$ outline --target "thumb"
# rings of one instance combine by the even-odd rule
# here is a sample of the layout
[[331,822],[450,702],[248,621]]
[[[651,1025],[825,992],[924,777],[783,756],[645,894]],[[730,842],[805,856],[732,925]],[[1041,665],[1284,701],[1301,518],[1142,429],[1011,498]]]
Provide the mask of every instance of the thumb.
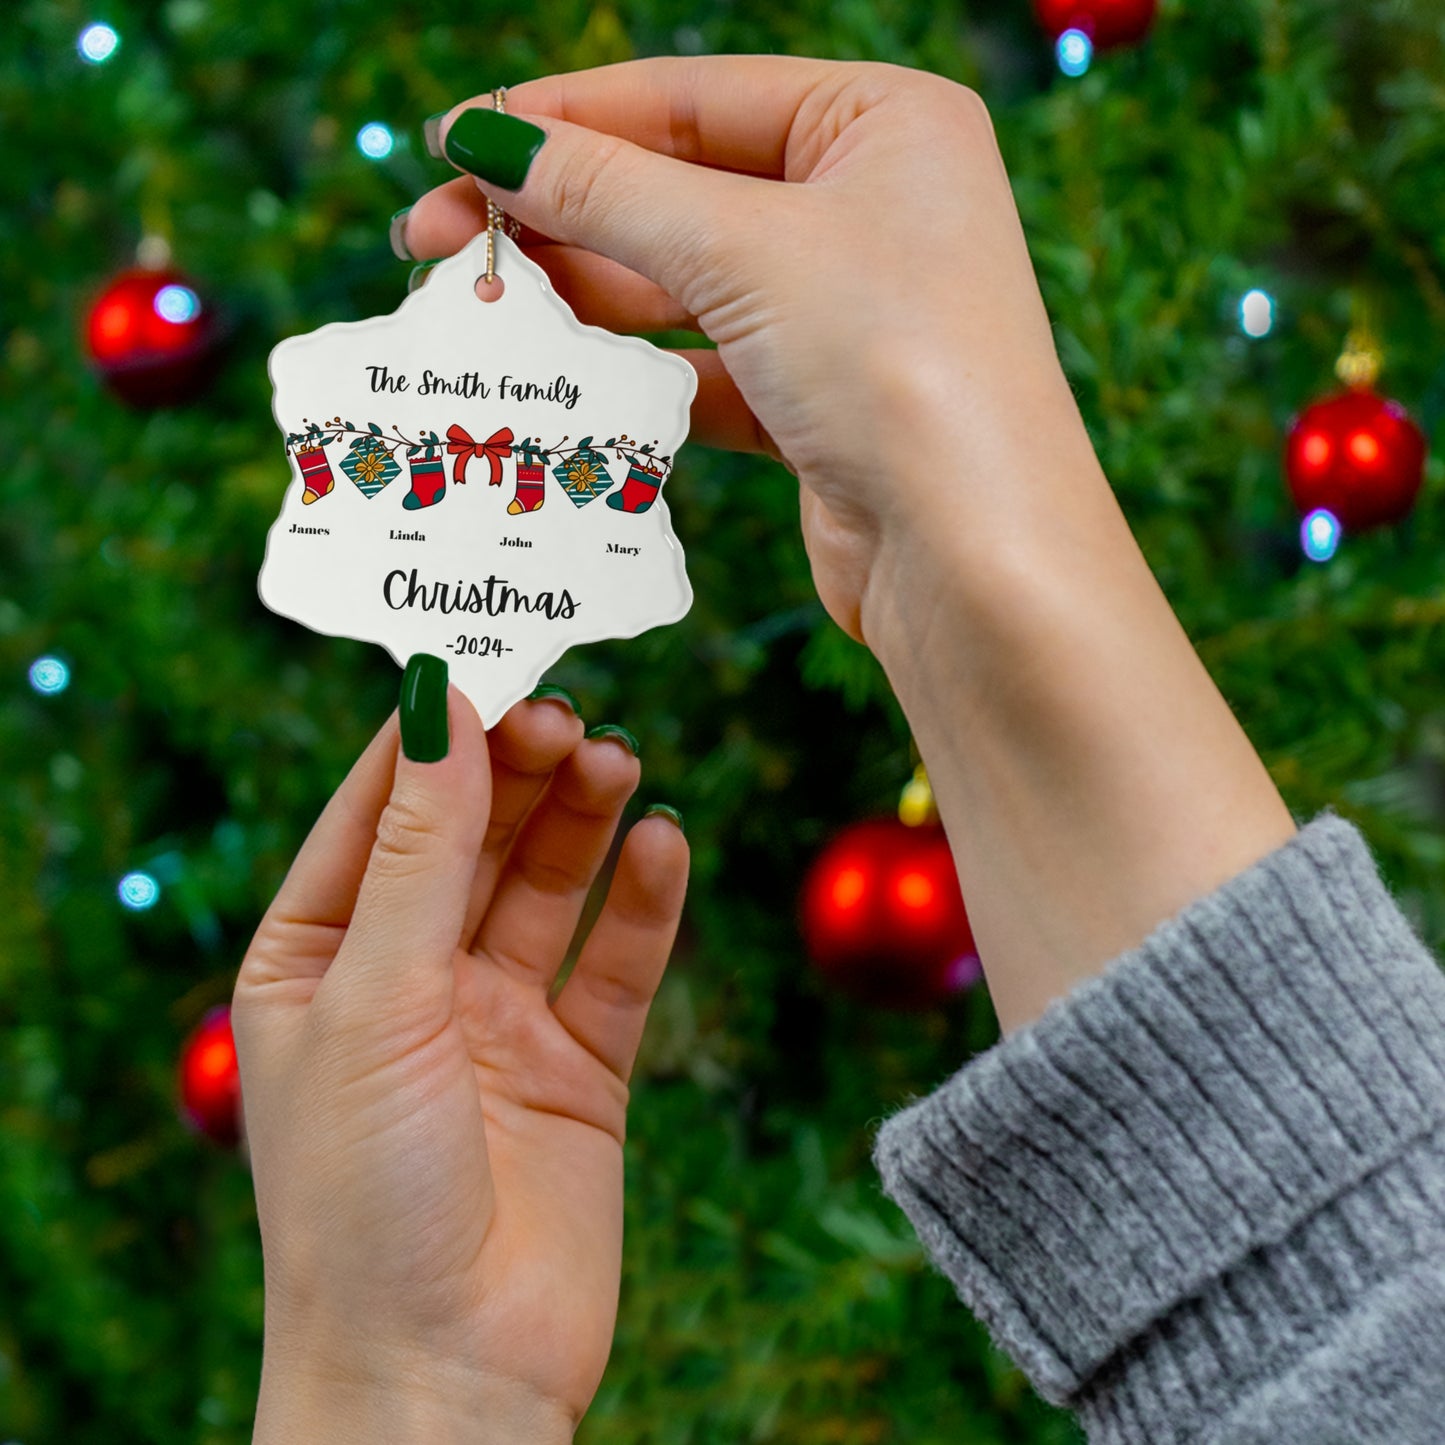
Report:
[[754,213],[765,183],[754,178],[693,164],[657,153],[623,139],[550,116],[500,114],[483,104],[454,112],[441,123],[440,148],[447,159],[476,178],[480,189],[515,219],[544,236],[600,254],[655,282],[696,315],[688,299],[698,281],[712,273],[723,252],[731,248],[736,219]]
[[449,684],[446,661],[424,653],[411,657],[403,679],[399,711],[401,740],[390,795],[377,823],[376,834],[345,938],[323,983],[355,1004],[364,998],[363,1013],[396,1026],[413,1022],[439,1026],[451,1006],[454,955],[459,941],[490,810],[491,779],[485,730],[470,701]]

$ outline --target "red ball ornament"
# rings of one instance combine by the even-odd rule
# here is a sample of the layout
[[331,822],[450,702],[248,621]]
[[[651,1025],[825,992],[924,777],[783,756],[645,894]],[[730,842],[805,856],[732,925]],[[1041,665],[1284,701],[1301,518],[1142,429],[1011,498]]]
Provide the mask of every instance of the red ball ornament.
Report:
[[1153,24],[1157,9],[1157,0],[1034,0],[1038,21],[1050,38],[1056,40],[1068,30],[1077,29],[1087,35],[1096,51],[1134,44],[1143,39]]
[[169,269],[133,269],[118,276],[95,301],[86,321],[86,343],[89,356],[112,391],[134,406],[151,407],[177,403],[197,396],[212,379],[218,357],[218,332],[214,316],[193,285],[181,274]]
[[233,1148],[240,1140],[240,1078],[228,1007],[222,1006],[210,1010],[183,1045],[179,1068],[179,1090],[183,1120],[218,1144]]
[[981,968],[943,827],[934,824],[914,827],[886,818],[862,821],[845,829],[818,855],[804,882],[801,898],[802,925],[807,951],[815,966],[839,990],[877,1007],[913,1010],[935,1006],[979,979]]
[[1302,517],[1322,507],[1332,513],[1346,533],[1399,521],[1409,513],[1422,484],[1426,451],[1426,438],[1400,404],[1361,386],[1329,397],[1307,407],[1293,422],[1286,441],[1285,468],[1290,493]]

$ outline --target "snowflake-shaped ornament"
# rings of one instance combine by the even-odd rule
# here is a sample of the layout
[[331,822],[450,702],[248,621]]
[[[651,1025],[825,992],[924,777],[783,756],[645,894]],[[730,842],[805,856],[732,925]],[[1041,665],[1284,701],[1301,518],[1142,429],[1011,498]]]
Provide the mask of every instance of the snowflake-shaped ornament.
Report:
[[[441,656],[488,726],[528,692],[563,651],[582,642],[630,637],[683,616],[692,601],[681,552],[661,490],[686,432],[697,373],[685,362],[642,341],[579,323],[535,264],[505,235],[496,236],[497,268],[506,290],[494,303],[477,300],[473,284],[485,268],[485,235],[431,270],[427,282],[388,316],[331,325],[281,343],[269,359],[276,418],[285,435],[293,478],[269,535],[258,587],[266,606],[321,633],[376,642],[403,665],[417,651]],[[545,465],[574,505],[546,505]],[[333,462],[354,486],[332,485]],[[606,507],[586,505],[608,492]]]

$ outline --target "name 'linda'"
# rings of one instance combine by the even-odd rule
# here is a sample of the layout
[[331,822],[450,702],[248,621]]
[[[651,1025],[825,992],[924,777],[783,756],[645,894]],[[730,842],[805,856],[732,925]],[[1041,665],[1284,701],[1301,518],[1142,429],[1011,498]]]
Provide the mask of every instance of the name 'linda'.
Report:
[[[439,376],[427,368],[415,389],[417,396],[450,395],[466,399],[489,399],[494,395],[499,399],[521,402],[540,400],[559,404],[571,410],[580,398],[580,386],[561,375],[546,383],[523,380],[504,373],[493,387],[475,371],[461,373],[450,378]],[[367,365],[371,391],[392,394],[410,392],[413,384],[406,374],[392,373],[386,365]]]
[[425,611],[485,613],[491,617],[511,612],[543,613],[549,620],[571,618],[579,606],[566,589],[557,594],[548,590],[529,596],[493,574],[478,584],[459,579],[454,586],[446,582],[427,582],[419,578],[418,569],[395,569],[387,574],[382,585],[384,601],[391,609],[418,608]]

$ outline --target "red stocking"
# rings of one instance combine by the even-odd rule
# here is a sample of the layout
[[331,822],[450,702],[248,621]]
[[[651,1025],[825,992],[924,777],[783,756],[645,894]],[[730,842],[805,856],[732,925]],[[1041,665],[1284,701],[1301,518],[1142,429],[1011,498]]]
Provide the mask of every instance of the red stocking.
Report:
[[305,484],[305,488],[302,500],[304,505],[309,505],[330,493],[334,486],[334,476],[324,450],[317,447],[297,451],[296,456]]
[[615,492],[607,497],[607,505],[614,510],[637,514],[646,512],[655,500],[664,479],[664,473],[654,473],[641,466],[635,460],[631,463],[620,493]]
[[408,510],[417,510],[431,506],[440,501],[445,493],[445,473],[443,459],[439,458],[413,458],[410,462],[412,491],[403,499],[403,507]]
[[545,499],[544,484],[545,470],[543,465],[527,465],[519,461],[516,468],[516,495],[507,508],[507,513],[514,516],[535,512],[541,508]]

